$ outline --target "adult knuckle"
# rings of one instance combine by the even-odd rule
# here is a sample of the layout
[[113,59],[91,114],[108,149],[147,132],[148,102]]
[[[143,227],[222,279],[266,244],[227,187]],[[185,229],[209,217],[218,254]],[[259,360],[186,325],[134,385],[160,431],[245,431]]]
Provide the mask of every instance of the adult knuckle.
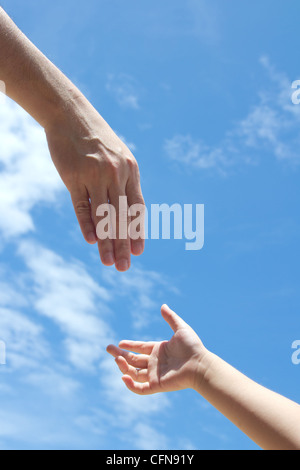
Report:
[[126,156],[125,161],[128,168],[132,171],[138,171],[138,165],[136,159],[132,156]]
[[131,176],[135,181],[139,182],[140,180],[140,173],[139,166],[135,158],[133,160],[132,159],[128,165],[128,168],[129,166]]
[[86,159],[87,164],[85,167],[85,173],[89,180],[92,180],[99,177],[99,174],[101,174],[103,165],[100,159],[96,156],[87,156]]
[[90,205],[89,201],[78,201],[74,203],[75,212],[79,215],[81,215],[85,214],[90,211]]
[[121,180],[121,166],[120,162],[116,161],[112,161],[114,162],[110,162],[108,169],[111,179],[115,184],[119,184]]
[[88,176],[89,181],[99,181],[99,179],[108,183],[108,185],[110,181],[114,186],[120,184],[121,178],[121,174],[120,165],[117,159],[113,159],[106,156],[89,156],[88,159],[87,178]]

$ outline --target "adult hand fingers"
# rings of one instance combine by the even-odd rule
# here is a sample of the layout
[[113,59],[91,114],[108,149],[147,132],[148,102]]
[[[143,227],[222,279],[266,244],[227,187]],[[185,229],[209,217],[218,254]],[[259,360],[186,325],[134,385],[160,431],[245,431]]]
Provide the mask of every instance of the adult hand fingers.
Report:
[[108,195],[104,185],[103,187],[93,188],[91,191],[91,199],[92,215],[95,223],[98,240],[98,247],[101,260],[105,266],[112,266],[115,262],[113,239],[114,235],[114,228],[113,214],[111,214],[111,209],[108,203]]
[[127,198],[125,194],[125,190],[119,191],[117,187],[110,188],[109,194],[110,204],[115,208],[116,218],[116,238],[114,241],[114,247],[115,263],[117,270],[122,272],[126,271],[130,268],[131,260],[131,248],[130,241],[128,233],[128,226],[129,222],[128,215],[128,207]]
[[145,242],[145,211],[146,209],[144,199],[142,193],[139,176],[139,172],[137,167],[136,171],[133,171],[128,180],[126,188],[126,192],[128,200],[128,205],[130,209],[130,234],[129,232],[131,243],[131,253],[136,256],[140,255],[144,252]]
[[75,212],[83,235],[86,241],[91,244],[95,244],[97,242],[97,238],[96,234],[95,227],[92,216],[89,195],[88,191],[84,185],[80,185],[73,188],[70,192]]

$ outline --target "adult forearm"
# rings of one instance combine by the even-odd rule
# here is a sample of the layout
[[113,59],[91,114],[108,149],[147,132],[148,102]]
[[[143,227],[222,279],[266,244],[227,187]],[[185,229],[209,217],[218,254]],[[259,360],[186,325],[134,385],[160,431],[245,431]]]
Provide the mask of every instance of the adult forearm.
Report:
[[128,235],[125,240],[117,234],[117,240],[97,238],[96,228],[100,218],[97,214],[98,207],[109,202],[116,208],[118,221],[119,213],[119,197],[126,195],[129,205],[144,204],[141,188],[138,164],[129,149],[77,88],[26,38],[1,8],[0,11],[0,80],[5,83],[7,94],[30,114],[44,127],[51,156],[59,174],[70,192],[76,215],[84,237],[88,243],[95,244],[97,240],[102,263],[108,266],[115,264],[118,271],[126,271],[130,266],[131,254],[138,255],[142,254],[144,247],[144,239],[131,240]]
[[208,368],[204,378],[200,377],[195,389],[216,408],[263,449],[268,450],[300,450],[300,406],[293,402],[257,384],[216,356],[211,355]]
[[63,73],[48,60],[30,41],[17,27],[4,11],[0,7],[0,78],[5,84],[7,95],[19,104],[30,114],[44,127],[45,127],[55,120],[57,116],[62,114],[68,102],[72,101],[78,97],[83,98],[78,89],[65,77]]

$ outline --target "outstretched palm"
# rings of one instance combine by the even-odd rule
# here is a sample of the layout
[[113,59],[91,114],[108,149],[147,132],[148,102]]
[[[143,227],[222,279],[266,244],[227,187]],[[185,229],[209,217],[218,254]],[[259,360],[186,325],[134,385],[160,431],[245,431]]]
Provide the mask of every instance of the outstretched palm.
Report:
[[119,347],[112,345],[108,346],[107,351],[116,358],[116,362],[123,374],[123,381],[130,390],[138,394],[146,395],[161,392],[175,391],[193,387],[197,370],[199,363],[205,354],[206,350],[196,333],[174,312],[166,306],[162,306],[162,315],[174,331],[174,335],[170,341],[153,342],[120,341]]

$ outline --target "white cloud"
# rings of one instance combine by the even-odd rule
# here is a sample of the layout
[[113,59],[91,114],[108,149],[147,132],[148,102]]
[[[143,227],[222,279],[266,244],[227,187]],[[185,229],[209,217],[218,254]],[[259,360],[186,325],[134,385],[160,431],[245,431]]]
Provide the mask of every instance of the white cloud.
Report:
[[56,197],[64,187],[51,160],[48,149],[44,132],[26,112],[4,95],[0,95],[0,232],[6,238],[13,236],[18,236],[34,230],[34,223],[30,212],[39,203],[57,202]]
[[39,362],[48,359],[49,350],[46,342],[43,337],[43,330],[41,326],[29,319],[23,314],[15,310],[6,308],[0,308],[0,336],[6,345],[6,363],[8,368],[13,370],[25,367],[28,368],[35,368]]
[[[46,401],[39,402],[39,396],[34,403],[22,399],[19,395],[19,401],[12,404],[10,402],[6,403],[5,409],[0,409],[0,420],[1,424],[0,431],[0,436],[1,440],[0,444],[1,450],[15,450],[19,450],[70,449],[79,449],[82,441],[82,437],[74,427],[74,425],[65,409],[69,406],[66,399],[60,407],[56,402],[56,406],[52,407],[51,401],[48,396]],[[55,390],[55,383],[50,386]]]
[[108,340],[113,336],[108,324],[102,319],[109,311],[107,304],[110,298],[110,294],[108,290],[98,285],[90,276],[83,265],[78,262],[68,262],[52,251],[47,249],[35,242],[25,241],[19,245],[19,252],[28,268],[33,287],[34,305],[36,311],[52,320],[65,335],[64,345],[70,362],[77,367],[89,370],[103,353]]
[[31,368],[35,368],[39,362],[48,357],[49,351],[48,345],[43,336],[43,329],[40,325],[28,318],[25,314],[20,311],[20,307],[28,307],[28,302],[24,295],[17,290],[15,286],[5,280],[5,276],[7,276],[7,272],[3,271],[0,274],[0,339],[5,342],[6,348],[6,369],[12,370],[19,369],[23,367]]
[[229,162],[224,155],[222,148],[210,148],[202,140],[195,140],[189,135],[177,135],[170,139],[165,141],[164,148],[165,152],[170,159],[176,162],[200,169],[206,170],[207,169],[216,168],[220,169],[227,166]]
[[125,443],[126,447],[129,445],[136,449],[164,449],[168,448],[168,437],[157,429],[161,427],[162,417],[172,406],[168,396],[164,394],[148,396],[141,396],[135,395],[128,391],[121,379],[121,374],[113,360],[109,356],[101,362],[100,373],[101,393],[102,399],[106,404],[105,408],[93,409],[77,418],[76,424],[84,429],[93,429],[93,432],[99,435],[103,434],[103,429],[110,428]]
[[118,284],[118,290],[117,295],[125,297],[130,304],[130,310],[134,328],[138,330],[148,327],[153,320],[153,310],[159,314],[161,305],[166,302],[166,293],[170,292],[176,295],[180,291],[162,274],[154,271],[150,271],[134,265],[127,274],[127,275],[121,278],[117,278],[117,273],[113,271],[105,271],[104,278],[110,286],[114,286]]
[[25,430],[25,434],[31,431],[30,419],[23,417],[17,412],[10,412],[6,410],[0,410],[0,420],[1,424],[0,429],[0,436],[5,438],[10,437],[15,438],[21,436]]
[[[85,429],[92,436],[100,435],[104,438],[113,428],[125,446],[144,449],[154,446],[161,449],[167,447],[168,440],[159,426],[161,414],[171,406],[171,400],[165,395],[156,395],[148,397],[137,396],[128,391],[122,381],[120,373],[111,357],[107,355],[105,348],[109,342],[116,342],[114,333],[109,326],[110,303],[116,291],[116,280],[114,276],[105,276],[106,287],[101,286],[91,278],[84,265],[77,261],[68,261],[33,240],[28,240],[20,243],[17,254],[24,260],[26,271],[22,272],[22,283],[14,285],[3,278],[9,276],[5,270],[0,271],[0,283],[6,292],[0,299],[0,333],[7,344],[9,364],[0,370],[6,378],[6,387],[0,390],[3,405],[13,398],[20,402],[19,388],[33,395],[37,389],[41,401],[51,399],[55,404],[55,409],[67,400],[71,408],[76,405],[79,413],[72,416],[78,429],[72,431],[80,446],[79,430]],[[159,273],[144,270],[140,267],[132,271],[131,277],[118,277],[118,294],[128,299],[128,311],[140,308],[133,320],[137,321],[138,316],[150,315],[154,309],[159,311],[159,305],[151,299],[158,294],[161,286],[173,289]],[[86,373],[100,384],[98,393],[100,398],[93,401],[93,412],[84,412],[85,383],[80,373]],[[36,421],[30,429],[31,436],[36,436],[38,442],[47,445],[57,443],[57,435],[50,435],[58,416],[54,417],[46,426],[45,436],[39,436],[40,422]],[[28,437],[17,432],[14,436],[25,443]],[[4,437],[11,438],[14,432],[13,426]],[[20,414],[20,422],[29,418]],[[69,442],[67,436],[62,436],[63,442]],[[18,384],[17,390],[13,385],[15,380]],[[11,416],[12,424],[15,417]]]
[[145,396],[136,395],[128,390],[121,379],[121,373],[111,357],[106,357],[101,363],[101,384],[107,399],[111,404],[114,412],[118,415],[118,424],[121,426],[126,426],[128,422],[134,422],[138,419],[142,420],[146,417],[150,417],[157,413],[167,408],[170,404],[169,398],[166,394]]
[[[112,429],[120,433],[122,442],[147,449],[150,443],[164,446],[167,440],[154,423],[171,403],[167,396],[138,397],[132,394],[125,388],[114,362],[105,351],[107,344],[115,341],[115,333],[110,326],[111,303],[116,294],[117,284],[119,301],[126,297],[129,311],[133,312],[133,325],[140,329],[148,325],[154,310],[159,314],[160,304],[153,300],[166,289],[172,290],[172,286],[158,273],[146,270],[141,267],[133,269],[127,276],[118,276],[113,270],[103,270],[105,287],[91,277],[88,267],[77,260],[67,260],[35,240],[18,237],[34,229],[37,222],[32,216],[32,211],[37,204],[52,202],[56,204],[63,186],[50,159],[43,130],[21,109],[6,98],[0,105],[0,230],[5,245],[8,237],[14,236],[17,262],[10,267],[4,263],[0,270],[0,339],[5,341],[7,348],[7,365],[0,369],[1,377],[6,379],[0,389],[1,403],[0,416],[6,416],[7,426],[2,428],[1,435],[3,447],[7,447],[15,438],[20,443],[35,443],[43,446],[76,444],[80,447],[83,440],[79,431],[70,427],[76,422],[81,429],[86,423],[95,423],[85,431],[91,436],[100,434],[104,436]],[[100,377],[101,388],[96,387],[101,399],[93,401],[96,418],[83,414],[89,394],[85,380],[86,374],[99,385],[98,373]],[[38,397],[33,410],[41,414],[32,416],[33,409],[21,413],[23,397]],[[44,406],[44,401],[53,403],[53,415]],[[58,429],[60,421],[67,418],[67,422],[63,429]],[[16,413],[10,408],[11,400],[15,401]],[[17,275],[12,271],[16,265],[18,270]],[[18,266],[21,259],[24,263],[23,267]],[[62,410],[67,402],[68,411]]]
[[63,372],[63,371],[54,370],[53,368],[45,366],[45,367],[39,369],[26,375],[24,381],[29,384],[42,390],[44,394],[49,395],[57,399],[58,396],[61,399],[72,398],[76,392],[80,389],[80,382],[67,375],[71,372],[67,371]]
[[220,38],[220,23],[219,19],[220,15],[220,5],[216,6],[211,1],[207,0],[187,0],[187,6],[190,11],[191,21],[190,34],[200,38],[203,42],[214,45]]
[[165,153],[169,159],[190,168],[194,168],[202,170],[216,170],[224,174],[230,169],[242,164],[254,164],[264,155],[269,154],[280,160],[284,160],[292,164],[300,164],[300,138],[299,134],[300,112],[300,106],[293,105],[291,101],[291,82],[285,75],[278,72],[270,63],[269,58],[263,57],[260,61],[267,74],[268,80],[268,88],[258,94],[258,103],[250,109],[249,113],[230,130],[226,134],[217,146],[208,146],[203,140],[186,135],[176,135],[172,138],[165,141],[164,146]]
[[246,118],[239,123],[235,132],[237,137],[244,139],[247,146],[257,151],[264,150],[272,154],[279,160],[286,160],[292,163],[300,163],[300,154],[299,150],[300,140],[298,131],[300,120],[300,107],[292,104],[291,99],[291,82],[287,76],[277,71],[272,65],[267,57],[262,57],[260,61],[266,72],[269,80],[269,89],[260,93],[259,98],[259,103],[253,107]]
[[160,450],[166,449],[170,449],[170,444],[168,439],[166,435],[160,432],[152,426],[148,424],[140,422],[135,425],[133,429],[133,433],[135,434],[135,443],[138,449],[147,450],[159,449]]
[[137,150],[136,145],[132,142],[127,141],[127,140],[124,136],[117,133],[117,134],[120,139],[131,151],[131,152],[135,152]]
[[106,85],[106,89],[112,94],[114,98],[117,102],[122,108],[127,108],[137,110],[140,108],[139,101],[138,85],[135,79],[131,76],[127,74],[121,74],[117,75],[113,74],[109,74]]
[[28,302],[26,300],[24,296],[5,279],[5,276],[8,276],[8,273],[0,270],[0,307],[8,307],[12,308],[13,307],[26,306]]
[[134,15],[129,4],[124,16],[120,16],[118,23],[118,27],[122,30],[125,26],[127,30],[132,30],[135,35],[144,36],[158,47],[166,40],[175,39],[176,41],[192,37],[193,41],[197,40],[206,46],[214,46],[220,38],[221,29],[220,26],[220,18],[222,14],[221,7],[218,3],[217,7],[210,0],[187,0],[184,2],[174,2],[174,0],[165,0],[162,2],[154,2],[147,4],[140,12],[135,9]]

